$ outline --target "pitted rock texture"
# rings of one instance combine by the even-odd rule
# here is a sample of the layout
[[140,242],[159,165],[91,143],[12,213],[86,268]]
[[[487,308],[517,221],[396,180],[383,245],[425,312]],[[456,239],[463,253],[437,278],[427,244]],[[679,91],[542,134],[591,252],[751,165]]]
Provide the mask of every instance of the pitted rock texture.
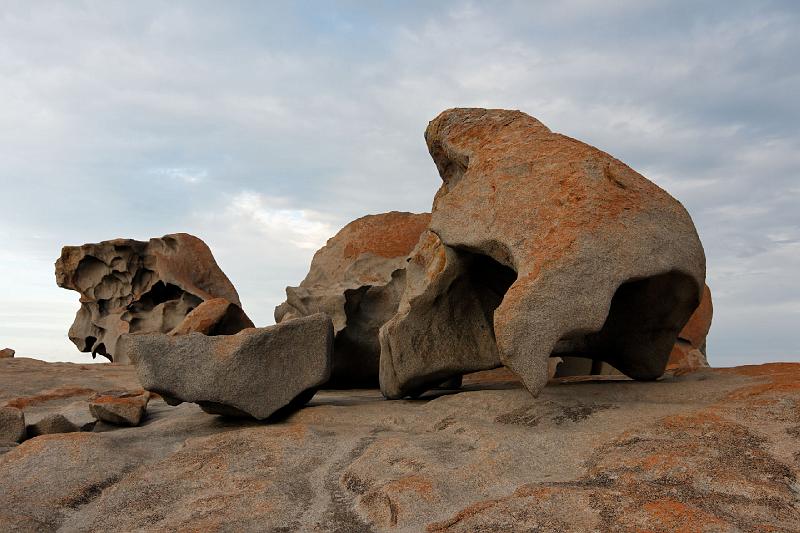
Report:
[[225,274],[221,271],[205,243],[196,237],[182,232],[144,241],[117,239],[98,243],[64,247],[56,265],[56,279],[59,286],[80,292],[81,307],[69,332],[69,338],[81,351],[104,355],[115,362],[128,363],[126,354],[117,351],[117,341],[121,334],[141,332],[168,332],[180,324],[188,314],[205,300],[224,298],[241,308],[237,292]]
[[710,330],[713,314],[713,305],[710,290],[706,284],[699,306],[695,310],[687,323],[681,331],[671,353],[667,368],[670,371],[680,373],[690,372],[709,366],[706,354],[706,338]]
[[196,402],[207,412],[264,419],[290,404],[304,404],[318,387],[330,378],[333,333],[330,317],[321,313],[288,321],[271,327],[246,329],[234,335],[207,336],[199,333],[175,336],[160,334],[131,334],[121,337],[119,342],[130,356],[142,387],[160,395],[169,403]]
[[[495,341],[500,362],[518,374],[529,391],[537,395],[548,379],[548,357],[586,355],[607,362],[634,379],[649,380],[662,376],[677,336],[700,301],[705,277],[705,255],[691,218],[680,203],[650,181],[606,153],[581,142],[553,132],[537,120],[516,110],[452,109],[442,113],[428,125],[425,138],[443,182],[433,202],[430,229],[446,248],[454,250],[467,263],[476,255],[481,269],[512,273],[515,277],[495,309],[493,300],[482,305],[479,312],[491,319],[484,342]],[[404,351],[394,351],[393,344],[404,345],[403,340],[386,339],[381,357],[396,373],[381,387],[392,399],[418,390],[420,378],[431,373],[427,360],[444,367],[437,354],[449,352],[450,334],[439,335],[433,330],[424,347],[405,344]],[[456,309],[461,303],[438,290],[445,289],[434,276],[427,300],[446,299],[437,305]],[[399,331],[423,330],[429,326],[412,312],[398,319],[407,323]],[[397,361],[411,361],[416,357],[418,362],[406,365],[409,373],[401,373]],[[409,286],[424,286],[427,280],[406,280]]]
[[[701,371],[642,384],[617,376],[567,378],[550,382],[537,399],[530,396],[514,374],[502,368],[465,376],[462,393],[425,393],[419,400],[386,402],[377,390],[320,391],[305,408],[268,424],[208,415],[191,403],[168,408],[159,399],[148,406],[148,416],[139,427],[35,437],[0,456],[0,531],[347,531],[449,532],[472,531],[614,532],[621,531],[799,531],[800,519],[797,496],[800,471],[800,363]],[[101,363],[88,372],[77,365],[39,363],[21,359],[14,369],[17,389],[1,388],[12,397],[31,397],[70,386],[83,376],[93,382],[123,382],[133,375],[133,367]],[[9,367],[0,360],[0,381]]]
[[287,300],[275,309],[276,323],[320,312],[327,313],[332,319],[336,336],[335,340],[332,377],[329,386],[377,386],[380,350],[378,335],[379,328],[395,314],[404,284],[404,270],[407,258],[429,223],[430,214],[422,213],[389,212],[360,218],[348,224],[333,237],[314,256],[308,274],[298,287],[286,287]]

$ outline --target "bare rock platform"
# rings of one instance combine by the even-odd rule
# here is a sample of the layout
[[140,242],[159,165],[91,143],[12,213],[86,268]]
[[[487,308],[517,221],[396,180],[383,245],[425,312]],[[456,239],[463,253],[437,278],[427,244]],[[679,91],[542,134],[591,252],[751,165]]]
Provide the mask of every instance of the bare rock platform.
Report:
[[[8,448],[0,457],[0,531],[400,531],[405,532],[548,531],[799,531],[800,525],[800,362],[701,371],[651,382],[636,382],[615,375],[552,380],[535,399],[512,374],[502,369],[466,375],[462,391],[430,391],[417,400],[384,401],[378,389],[319,391],[305,409],[262,423],[205,414],[193,403],[170,407],[155,397],[139,427],[117,428],[98,423],[91,432],[42,435]],[[137,389],[134,367],[114,364],[76,365],[19,358],[0,360],[0,405],[19,405],[28,420],[82,400],[105,389]]]

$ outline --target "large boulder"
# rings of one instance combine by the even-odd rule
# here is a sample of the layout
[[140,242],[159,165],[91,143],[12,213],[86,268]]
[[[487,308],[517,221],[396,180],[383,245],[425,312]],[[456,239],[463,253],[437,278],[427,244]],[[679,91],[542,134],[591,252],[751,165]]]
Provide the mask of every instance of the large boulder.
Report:
[[[69,339],[82,351],[102,355],[115,362],[129,363],[127,356],[117,351],[117,341],[121,334],[141,332],[168,332],[180,324],[189,313],[204,301],[222,297],[241,309],[241,304],[236,290],[217,264],[208,246],[198,238],[182,232],[144,241],[117,239],[98,243],[64,247],[55,267],[56,280],[60,287],[74,290],[80,293],[81,307],[69,332]],[[253,326],[248,318],[241,328]]]
[[537,395],[548,379],[549,356],[583,356],[605,361],[634,379],[655,379],[663,373],[678,334],[700,301],[705,277],[705,254],[690,216],[678,201],[629,167],[600,150],[550,130],[539,121],[518,111],[452,108],[431,121],[424,135],[443,182],[434,200],[429,237],[413,252],[409,263],[421,265],[406,272],[406,289],[397,314],[381,330],[381,389],[387,397],[397,398],[418,392],[447,376],[503,364],[515,372],[530,392]]
[[298,287],[286,287],[287,300],[275,309],[275,318],[278,323],[291,319],[321,312],[328,314],[333,322],[335,337],[332,375],[329,386],[339,387],[358,386],[377,386],[380,351],[378,329],[395,314],[405,282],[404,271],[408,256],[430,221],[430,214],[424,213],[389,212],[382,214],[364,216],[348,224],[333,237],[314,256],[308,274]]
[[667,368],[674,373],[681,373],[692,372],[709,366],[706,353],[706,338],[710,329],[713,315],[713,304],[710,289],[705,285],[700,304],[695,310],[686,324],[679,334],[671,353]]
[[169,403],[194,402],[207,412],[234,416],[249,416],[263,420],[285,406],[307,403],[317,387],[329,379],[333,332],[330,318],[322,313],[264,328],[250,328],[233,335],[208,336],[198,333],[174,336],[159,333],[123,335],[119,342],[134,364],[140,384],[147,390],[157,393]]
[[13,358],[15,355],[15,350],[11,348],[5,348],[0,350],[0,359],[5,358]]

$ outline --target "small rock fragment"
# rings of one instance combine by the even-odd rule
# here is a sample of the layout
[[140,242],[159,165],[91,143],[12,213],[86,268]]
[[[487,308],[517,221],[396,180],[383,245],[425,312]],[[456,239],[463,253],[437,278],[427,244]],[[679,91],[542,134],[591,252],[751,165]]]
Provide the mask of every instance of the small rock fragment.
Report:
[[5,348],[1,350],[0,351],[0,359],[9,358],[13,358],[15,355],[15,350],[10,348]]
[[157,393],[173,405],[176,400],[198,403],[206,412],[236,416],[250,416],[263,420],[295,400],[295,404],[308,401],[314,389],[327,381],[330,376],[333,329],[330,318],[322,313],[287,321],[271,327],[246,329],[234,335],[207,336],[195,332],[187,335],[144,334],[126,335],[120,338],[120,346],[131,356],[139,381],[145,389]]
[[56,413],[48,415],[36,422],[27,426],[27,437],[32,438],[41,435],[61,433],[67,433],[80,431],[80,428],[74,424],[62,414]]
[[106,391],[93,395],[89,400],[89,408],[92,415],[98,420],[120,426],[137,426],[144,415],[150,396],[147,391]]
[[17,408],[5,406],[0,408],[0,443],[10,443],[21,442],[25,439],[26,433],[25,420],[23,411]]
[[190,312],[179,325],[169,332],[170,335],[182,335],[194,332],[202,333],[206,335],[232,335],[244,329],[254,327],[253,323],[239,306],[223,298],[215,298],[203,302]]

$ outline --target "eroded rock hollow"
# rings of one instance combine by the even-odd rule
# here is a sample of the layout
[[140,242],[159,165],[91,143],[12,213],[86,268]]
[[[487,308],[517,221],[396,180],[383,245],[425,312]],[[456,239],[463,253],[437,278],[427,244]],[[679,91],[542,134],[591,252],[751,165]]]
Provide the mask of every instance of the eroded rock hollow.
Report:
[[632,378],[646,380],[662,375],[677,336],[700,301],[705,279],[705,255],[691,218],[680,203],[663,190],[612,156],[581,142],[553,132],[536,119],[518,111],[475,109],[451,109],[441,114],[428,125],[424,136],[443,182],[434,199],[430,230],[411,256],[398,313],[380,330],[380,372],[382,392],[391,399],[415,394],[447,376],[503,365],[517,373],[530,393],[538,394],[548,379],[548,359],[552,356],[579,356],[607,362]]
[[[241,304],[235,288],[217,264],[208,246],[200,239],[184,232],[144,241],[117,239],[79,246],[65,246],[54,268],[58,286],[80,292],[81,306],[69,331],[69,339],[82,351],[102,355],[115,362],[128,363],[128,357],[117,350],[117,340],[125,333],[150,332],[169,332],[182,323],[188,314],[207,300],[223,298],[241,310]],[[226,312],[225,333],[232,333],[254,325],[243,313]]]

